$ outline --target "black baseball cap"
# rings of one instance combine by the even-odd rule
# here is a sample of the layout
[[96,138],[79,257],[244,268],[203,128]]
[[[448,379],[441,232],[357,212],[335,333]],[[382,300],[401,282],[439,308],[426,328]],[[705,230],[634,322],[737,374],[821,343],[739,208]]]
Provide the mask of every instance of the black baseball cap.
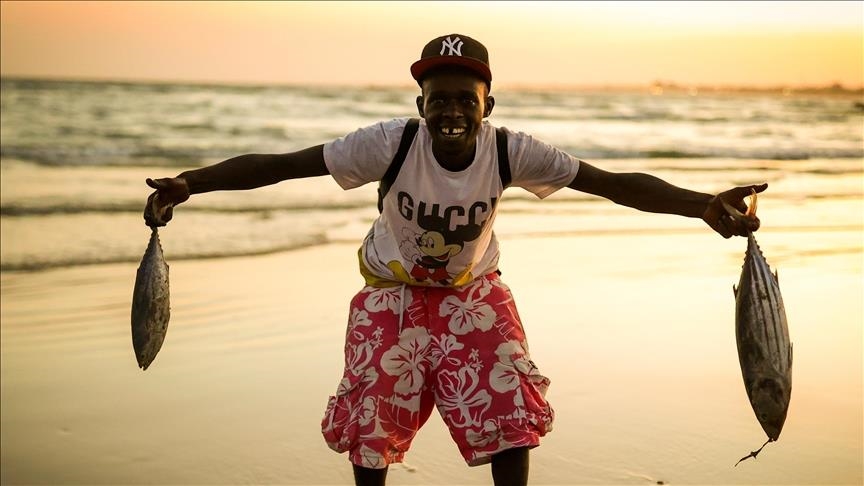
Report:
[[413,63],[410,69],[412,76],[420,85],[425,74],[431,69],[443,66],[457,66],[465,68],[473,72],[486,82],[487,86],[491,86],[492,77],[489,62],[487,49],[479,42],[472,38],[461,34],[451,34],[436,38],[426,44],[422,51],[420,60]]

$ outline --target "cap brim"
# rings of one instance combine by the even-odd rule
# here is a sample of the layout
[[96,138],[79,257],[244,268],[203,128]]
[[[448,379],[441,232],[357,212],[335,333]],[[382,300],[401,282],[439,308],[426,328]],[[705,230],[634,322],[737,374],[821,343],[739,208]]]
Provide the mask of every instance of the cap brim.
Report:
[[486,82],[491,84],[492,76],[488,65],[478,60],[469,57],[451,56],[437,56],[435,57],[422,59],[412,64],[410,70],[413,77],[419,83],[427,72],[431,69],[443,66],[457,66],[466,68],[476,73],[482,79]]

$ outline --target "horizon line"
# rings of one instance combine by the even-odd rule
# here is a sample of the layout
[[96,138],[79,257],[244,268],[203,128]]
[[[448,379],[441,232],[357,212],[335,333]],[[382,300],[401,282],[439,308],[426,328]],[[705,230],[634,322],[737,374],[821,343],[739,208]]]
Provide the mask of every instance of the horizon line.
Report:
[[[795,92],[819,92],[849,94],[864,94],[864,82],[856,87],[835,81],[818,84],[768,83],[758,84],[732,83],[716,84],[679,82],[672,80],[659,79],[648,82],[628,83],[545,83],[505,82],[495,85],[499,90],[503,89],[516,91],[537,90],[561,91],[574,90],[628,91],[637,90],[646,90],[655,94],[661,94],[666,91],[675,92],[711,91]],[[148,84],[226,87],[302,87],[384,89],[408,89],[417,87],[415,82],[391,83],[360,82],[356,83],[330,82],[257,81],[198,79],[144,78],[59,75],[0,74],[0,80],[100,83],[107,84]]]

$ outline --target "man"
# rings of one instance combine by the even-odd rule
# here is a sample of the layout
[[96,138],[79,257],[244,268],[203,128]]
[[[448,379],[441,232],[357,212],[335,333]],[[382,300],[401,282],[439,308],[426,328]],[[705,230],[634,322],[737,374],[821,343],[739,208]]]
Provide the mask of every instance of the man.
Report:
[[544,396],[549,383],[530,358],[526,339],[513,299],[498,273],[498,246],[492,228],[500,195],[508,185],[520,186],[542,198],[564,187],[597,195],[639,210],[700,218],[725,238],[758,230],[759,220],[732,216],[723,209],[723,201],[744,212],[744,196],[765,190],[767,185],[738,187],[715,196],[679,188],[647,174],[605,172],[527,135],[494,127],[484,121],[496,104],[490,93],[492,77],[486,47],[468,36],[453,34],[429,41],[410,71],[422,89],[416,105],[422,120],[393,119],[361,129],[329,143],[286,154],[248,154],[165,179],[146,180],[156,191],[149,197],[144,218],[150,226],[164,225],[172,216],[173,207],[195,194],[209,191],[251,189],[291,179],[330,174],[345,190],[380,180],[378,216],[357,254],[366,285],[352,300],[345,346],[345,371],[335,396],[330,397],[321,428],[331,449],[349,453],[357,484],[384,484],[388,464],[401,461],[415,434],[437,407],[468,465],[490,464],[495,485],[528,483],[528,453],[551,428],[554,414]]

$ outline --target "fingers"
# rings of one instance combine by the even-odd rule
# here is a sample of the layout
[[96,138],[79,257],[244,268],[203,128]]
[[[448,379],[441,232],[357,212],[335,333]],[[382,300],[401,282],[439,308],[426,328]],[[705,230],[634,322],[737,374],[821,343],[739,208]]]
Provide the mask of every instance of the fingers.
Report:
[[760,226],[760,220],[756,217],[737,217],[730,215],[725,215],[720,218],[720,225],[724,231],[719,232],[725,238],[729,238],[732,236],[746,236],[751,232],[757,231]]
[[756,218],[737,218],[731,215],[725,214],[716,219],[714,223],[708,225],[724,238],[728,239],[734,236],[746,236],[751,232],[758,230],[761,222]]
[[713,229],[726,239],[730,239],[733,234],[731,227],[733,223],[732,222],[732,215],[722,215],[717,222],[716,226],[712,226]]
[[160,195],[160,199],[167,204],[168,203],[175,205],[179,204],[187,200],[190,196],[190,192],[188,184],[184,178],[180,177],[174,177],[172,178],[166,178],[154,179],[148,178],[145,180],[148,186],[158,191]]
[[751,195],[753,191],[760,193],[766,190],[768,186],[767,182],[762,184],[736,187],[730,190],[725,192],[724,194],[728,194],[734,197],[742,199],[746,197]]
[[[747,223],[747,227],[749,231],[749,232],[753,232],[757,231],[760,227],[761,223],[757,216],[753,218],[748,218]],[[746,236],[746,233],[741,235],[742,236]]]
[[727,192],[734,192],[736,196],[743,198],[751,195],[753,191],[760,193],[766,190],[768,186],[767,182],[766,183],[758,184],[738,187],[734,188]]
[[[731,206],[738,210],[741,214],[747,211],[747,206],[744,199],[752,194],[751,186],[743,186],[741,187],[737,187],[721,193],[718,196],[723,203],[724,206]],[[726,207],[726,208],[728,212],[728,207]]]
[[166,225],[173,217],[173,203],[165,204],[160,197],[160,191],[155,191],[148,197],[143,214],[146,225],[152,227],[161,227]]
[[144,210],[144,214],[143,214],[146,226],[157,227],[165,226],[167,222],[158,216],[157,202],[158,192],[153,192],[148,198]]
[[159,216],[159,211],[157,207],[158,201],[159,190],[164,188],[164,184],[150,178],[146,178],[145,183],[152,188],[157,190],[148,196],[145,206],[143,215],[146,225],[152,227],[160,227],[166,225],[166,221],[163,221]]
[[166,226],[167,223],[170,222],[173,216],[173,206],[160,206],[152,199],[148,199],[148,203],[144,213],[145,224],[152,227],[159,227]]
[[175,178],[145,179],[146,185],[157,190],[149,196],[144,211],[144,218],[147,225],[153,227],[160,226],[164,226],[173,218],[173,206],[181,203],[185,201],[189,198],[189,189],[185,179],[176,176]]
[[756,185],[752,185],[736,187],[718,194],[719,197],[724,201],[743,212],[748,208],[744,202],[745,198],[752,195],[754,191],[758,193],[765,191],[769,187],[767,183]]

